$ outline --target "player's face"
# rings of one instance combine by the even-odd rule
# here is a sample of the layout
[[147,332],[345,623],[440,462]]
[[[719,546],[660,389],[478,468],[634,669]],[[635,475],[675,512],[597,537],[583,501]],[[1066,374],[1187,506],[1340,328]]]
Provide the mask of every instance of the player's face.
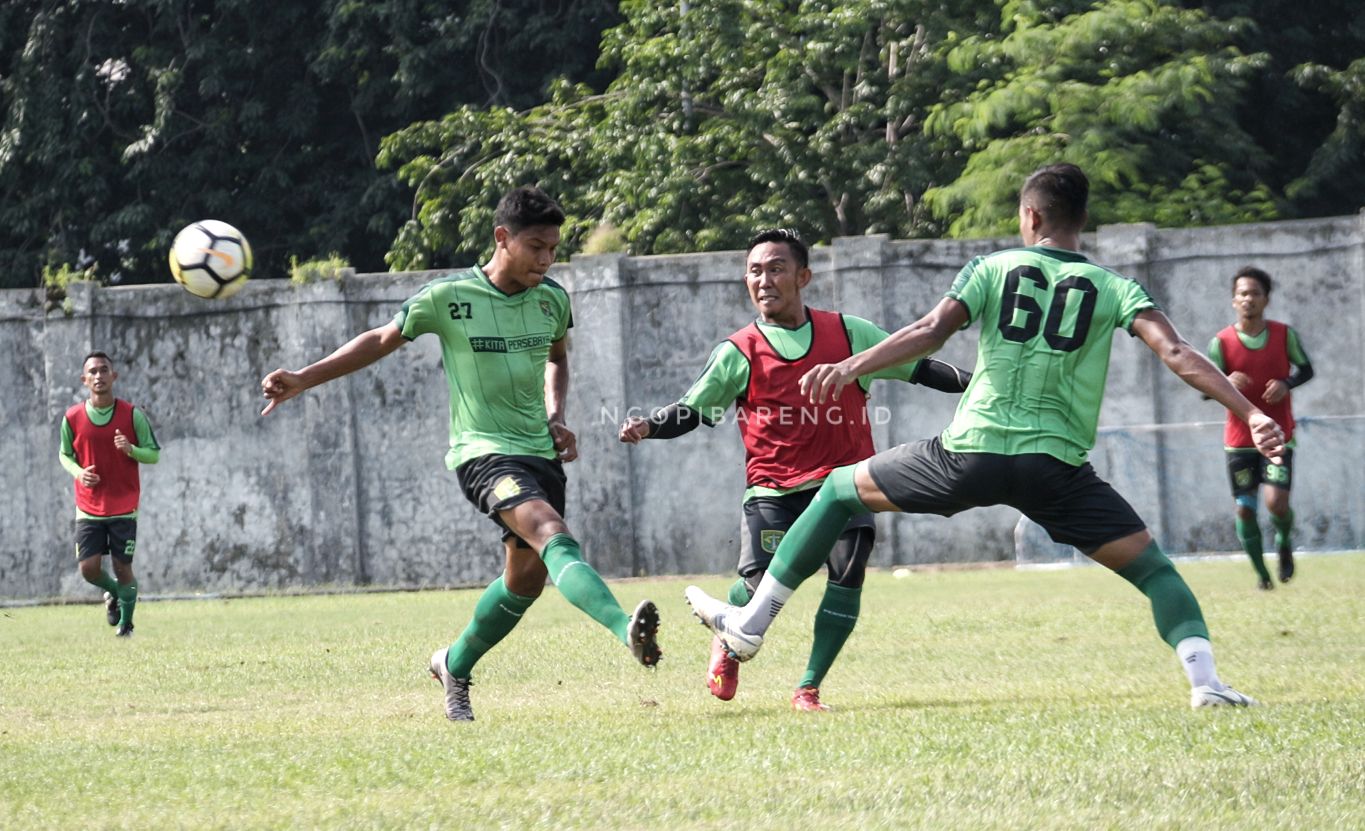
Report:
[[529,288],[539,285],[554,261],[557,247],[560,241],[560,230],[556,225],[529,226],[513,234],[500,226],[494,233],[499,246],[505,249],[508,259],[508,276],[519,285]]
[[81,375],[82,383],[93,395],[102,395],[108,393],[112,388],[113,382],[117,377],[108,360],[100,357],[92,357],[86,361]]
[[801,289],[810,281],[811,273],[809,269],[800,267],[788,245],[780,242],[766,242],[754,247],[747,256],[746,284],[751,301],[763,321],[785,325],[795,325],[802,316]]
[[1240,319],[1248,320],[1260,318],[1269,302],[1269,298],[1260,283],[1256,279],[1249,277],[1242,277],[1237,279],[1234,285],[1233,300],[1233,306]]

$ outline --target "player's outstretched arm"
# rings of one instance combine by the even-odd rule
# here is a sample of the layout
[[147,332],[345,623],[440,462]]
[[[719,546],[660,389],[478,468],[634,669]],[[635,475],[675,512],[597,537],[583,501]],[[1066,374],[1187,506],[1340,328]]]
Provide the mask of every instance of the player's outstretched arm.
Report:
[[261,414],[266,416],[281,403],[294,397],[306,390],[365,367],[390,354],[406,342],[397,326],[392,322],[360,334],[324,358],[298,371],[278,369],[268,374],[261,382],[262,395],[269,400]]
[[808,371],[800,380],[801,391],[814,403],[823,403],[829,399],[837,400],[842,389],[860,377],[923,357],[936,351],[957,331],[970,321],[968,310],[961,302],[951,298],[943,298],[936,307],[923,317],[897,331],[870,349],[853,355],[837,364],[822,364]]
[[638,416],[632,416],[623,421],[619,429],[618,438],[622,443],[637,444],[644,439],[672,439],[691,432],[703,423],[700,412],[680,402],[676,402],[665,407],[654,410],[648,419]]
[[1192,387],[1220,403],[1249,426],[1258,449],[1264,455],[1278,462],[1284,449],[1283,433],[1275,422],[1254,406],[1219,369],[1215,364],[1182,337],[1164,313],[1152,308],[1138,314],[1132,325],[1132,332],[1144,342],[1163,362],[1171,371]]

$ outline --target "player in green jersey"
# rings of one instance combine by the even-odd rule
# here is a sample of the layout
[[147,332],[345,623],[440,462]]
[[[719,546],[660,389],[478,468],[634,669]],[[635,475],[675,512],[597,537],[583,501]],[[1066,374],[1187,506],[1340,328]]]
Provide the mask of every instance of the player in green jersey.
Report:
[[[635,445],[642,439],[673,439],[702,425],[715,426],[733,405],[746,448],[746,482],[737,580],[728,592],[731,603],[744,604],[763,575],[782,536],[810,502],[830,469],[867,458],[874,450],[863,396],[849,398],[853,411],[809,406],[795,388],[796,377],[827,354],[832,360],[873,347],[889,334],[865,319],[806,308],[801,293],[812,277],[806,245],[793,230],[773,229],[758,233],[747,247],[745,283],[757,320],[715,346],[700,376],[680,400],[656,411],[647,419],[633,415],[620,426],[619,440]],[[792,705],[797,711],[818,712],[830,709],[821,701],[819,687],[857,623],[867,562],[875,540],[875,525],[869,513],[851,519],[829,554],[826,590],[815,616],[812,647],[806,670],[794,690]],[[875,378],[898,379],[960,394],[971,374],[929,358],[888,368],[858,380],[864,394]],[[706,682],[712,694],[723,701],[735,697],[739,667],[718,638],[713,641]],[[762,423],[763,411],[789,407],[787,425]]]
[[729,606],[690,586],[685,593],[695,612],[741,660],[755,655],[770,624],[797,586],[818,569],[848,518],[871,511],[953,514],[977,506],[1009,504],[1046,529],[1054,540],[1074,546],[1132,583],[1149,599],[1158,634],[1175,649],[1191,685],[1191,706],[1248,706],[1256,702],[1222,683],[1217,674],[1207,630],[1197,600],[1130,505],[1094,472],[1085,457],[1093,446],[1114,328],[1123,328],[1142,340],[1181,379],[1222,404],[1249,425],[1258,450],[1274,460],[1284,451],[1283,434],[1275,422],[1250,403],[1211,362],[1181,336],[1140,285],[1088,261],[1078,250],[1087,217],[1088,181],[1078,166],[1062,163],[1038,169],[1019,192],[1019,228],[1024,247],[976,258],[962,270],[945,298],[930,313],[869,350],[811,370],[800,381],[814,402],[836,396],[860,376],[934,352],[966,324],[981,323],[977,367],[953,421],[940,437],[901,446],[830,474],[810,507],[786,534],[768,571],[746,607]]
[[[114,396],[113,386],[118,377],[106,352],[94,351],[83,360],[81,382],[89,392],[88,401],[71,406],[61,420],[60,464],[73,477],[76,506],[77,555],[82,578],[104,590],[106,620],[120,638],[133,635],[133,616],[139,591],[132,565],[136,543],[140,489],[139,465],[158,463],[160,449],[148,420],[142,410]],[[102,556],[108,555],[115,575],[111,578],[102,568]]]
[[474,663],[507,635],[541,593],[548,575],[566,599],[607,628],[648,668],[662,657],[656,638],[659,621],[656,606],[646,599],[628,616],[594,569],[582,560],[580,548],[565,523],[565,476],[561,464],[577,459],[576,438],[564,421],[569,375],[567,332],[572,320],[567,292],[545,274],[554,261],[564,214],[556,202],[536,187],[521,187],[502,197],[495,214],[494,253],[488,264],[450,273],[433,281],[403,304],[393,321],[359,335],[327,357],[299,371],[276,370],[262,379],[262,392],[269,401],[262,415],[307,389],[370,365],[419,335],[430,333],[439,337],[450,396],[450,445],[445,464],[456,473],[466,497],[504,530],[505,570],[481,595],[472,620],[451,646],[431,655],[430,672],[444,686],[446,717],[459,721],[474,720],[468,692]]
[[1258,589],[1269,590],[1274,587],[1264,561],[1263,540],[1257,517],[1257,491],[1261,491],[1275,531],[1279,581],[1289,583],[1295,572],[1291,538],[1294,516],[1290,504],[1296,436],[1290,391],[1311,379],[1315,373],[1294,327],[1265,317],[1273,283],[1269,273],[1249,265],[1238,270],[1232,278],[1233,304],[1238,320],[1218,333],[1209,343],[1209,357],[1238,389],[1264,409],[1286,434],[1286,449],[1278,465],[1258,454],[1244,425],[1230,415],[1225,422],[1224,441],[1229,477],[1236,506],[1235,525],[1237,535],[1258,576]]

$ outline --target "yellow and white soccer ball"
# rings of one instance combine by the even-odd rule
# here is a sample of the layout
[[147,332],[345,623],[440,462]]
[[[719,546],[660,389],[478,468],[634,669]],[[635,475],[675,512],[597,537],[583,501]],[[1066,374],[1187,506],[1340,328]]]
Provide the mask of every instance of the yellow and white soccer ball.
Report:
[[251,248],[243,234],[230,224],[216,220],[203,220],[187,226],[177,234],[170,251],[169,258],[172,275],[187,291],[199,297],[219,299],[233,295],[244,285],[250,275],[253,263]]

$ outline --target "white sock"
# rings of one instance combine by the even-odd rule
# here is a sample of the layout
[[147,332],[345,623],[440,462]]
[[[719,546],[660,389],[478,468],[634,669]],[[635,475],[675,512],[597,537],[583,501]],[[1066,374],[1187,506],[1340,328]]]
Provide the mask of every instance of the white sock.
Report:
[[1175,649],[1177,655],[1192,687],[1209,686],[1216,690],[1220,690],[1224,687],[1217,674],[1211,644],[1207,639],[1200,637],[1188,637],[1179,642]]
[[766,571],[748,603],[740,610],[735,621],[741,631],[754,635],[763,635],[791,596],[795,590],[781,584]]

